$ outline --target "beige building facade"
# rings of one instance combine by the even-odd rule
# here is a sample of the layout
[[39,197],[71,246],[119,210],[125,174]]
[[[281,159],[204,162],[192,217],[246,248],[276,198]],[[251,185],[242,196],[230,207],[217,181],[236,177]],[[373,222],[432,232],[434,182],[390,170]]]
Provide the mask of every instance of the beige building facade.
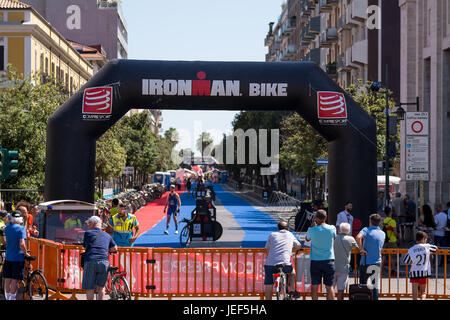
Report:
[[[423,200],[432,204],[450,202],[450,62],[450,0],[400,0],[399,4],[401,12],[401,80],[401,102],[414,102],[418,96],[420,100],[420,111],[429,112],[430,121],[429,142],[430,147],[429,160],[429,181],[423,182]],[[402,123],[401,130],[401,176],[402,180],[401,187],[401,192],[407,192],[417,199],[417,182],[406,181],[406,148],[405,144],[406,134],[405,123]],[[415,106],[409,106],[407,111],[416,111]]]
[[62,83],[68,91],[74,92],[86,83],[93,75],[93,68],[71,45],[68,41],[30,6],[17,1],[3,0],[0,3],[0,71],[5,72],[10,63],[18,73],[24,76],[37,76],[36,81],[42,81],[44,75],[53,77]]

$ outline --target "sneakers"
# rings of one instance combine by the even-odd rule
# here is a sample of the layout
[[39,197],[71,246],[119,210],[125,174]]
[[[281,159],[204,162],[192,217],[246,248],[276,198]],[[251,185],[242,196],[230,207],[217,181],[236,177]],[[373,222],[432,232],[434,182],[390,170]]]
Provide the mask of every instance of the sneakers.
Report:
[[178,234],[178,230],[177,231],[176,229],[175,234]]
[[165,234],[169,234],[168,230],[166,229],[164,232]]

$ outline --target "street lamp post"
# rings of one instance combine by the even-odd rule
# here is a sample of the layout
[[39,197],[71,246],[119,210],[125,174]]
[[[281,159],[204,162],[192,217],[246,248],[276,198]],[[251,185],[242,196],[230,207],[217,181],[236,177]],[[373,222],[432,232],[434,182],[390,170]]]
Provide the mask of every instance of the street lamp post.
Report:
[[[389,206],[390,198],[389,188],[390,182],[389,180],[390,176],[389,168],[390,152],[390,141],[389,137],[390,133],[390,114],[397,114],[399,120],[404,120],[405,110],[400,106],[404,104],[397,105],[396,111],[390,113],[389,100],[388,77],[388,65],[386,65],[386,71],[385,92],[385,110],[384,112],[386,116],[385,141],[385,181],[384,198],[384,202],[385,206]],[[382,87],[382,82],[373,82],[371,88],[372,92],[378,92]]]

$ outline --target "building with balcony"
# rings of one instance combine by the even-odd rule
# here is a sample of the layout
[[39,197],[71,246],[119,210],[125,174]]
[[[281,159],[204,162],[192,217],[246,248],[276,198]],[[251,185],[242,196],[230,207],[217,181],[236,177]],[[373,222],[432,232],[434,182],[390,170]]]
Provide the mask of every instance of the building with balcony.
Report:
[[[370,6],[379,4],[379,0],[288,0],[282,7],[282,12],[277,24],[271,21],[268,35],[265,43],[268,48],[267,61],[313,61],[325,71],[343,87],[348,87],[359,79],[385,82],[385,65],[389,64],[389,86],[398,100],[399,95],[400,75],[399,67],[400,63],[400,27],[399,22],[400,12],[396,1],[380,1],[381,23],[381,30],[369,29]],[[292,31],[283,38],[283,30],[290,19],[296,19],[296,30]],[[296,49],[296,55],[291,53]]]
[[[423,189],[423,200],[433,205],[437,203],[446,204],[450,199],[450,164],[448,160],[450,156],[450,21],[450,0],[400,0],[401,22],[401,103],[416,102],[416,97],[420,97],[420,111],[429,112],[429,181],[425,181]],[[401,163],[400,170],[402,181],[400,187],[402,193],[406,192],[416,199],[417,190],[416,181],[406,181],[406,130],[404,120],[401,124]],[[416,111],[415,106],[405,106],[406,111]]]
[[89,62],[85,60],[59,32],[36,11],[29,5],[13,0],[1,0],[0,5],[0,72],[5,72],[8,64],[12,65],[18,73],[24,76],[39,76],[33,81],[43,81],[48,77],[52,77],[61,83],[68,92],[74,92],[86,83],[93,75],[93,68]]
[[121,0],[79,0],[75,1],[69,0],[23,0],[22,2],[29,4],[57,29],[64,37],[78,43],[84,44],[89,46],[100,45],[105,49],[107,60],[118,58],[128,58],[128,36],[127,25],[122,11]]

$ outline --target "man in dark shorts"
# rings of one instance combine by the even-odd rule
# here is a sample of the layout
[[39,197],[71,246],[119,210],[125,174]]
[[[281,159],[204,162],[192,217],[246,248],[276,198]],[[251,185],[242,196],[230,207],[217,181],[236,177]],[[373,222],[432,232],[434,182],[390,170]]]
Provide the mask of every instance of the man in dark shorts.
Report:
[[334,288],[333,288],[335,277],[335,267],[334,262],[335,258],[334,253],[334,240],[336,237],[336,230],[335,226],[326,224],[327,213],[323,210],[318,210],[313,223],[307,232],[306,239],[307,241],[311,241],[311,247],[310,258],[311,262],[310,266],[311,278],[311,295],[313,300],[318,300],[318,288],[322,281],[325,285],[327,293],[327,300],[335,300]]
[[6,248],[5,262],[3,268],[3,273],[5,293],[6,300],[16,300],[16,296],[18,287],[18,282],[24,279],[24,271],[25,257],[29,256],[26,246],[26,229],[21,225],[23,222],[22,212],[16,210],[12,215],[10,224],[5,229],[6,244],[7,250]]
[[170,187],[170,192],[167,198],[167,200],[164,209],[165,214],[167,209],[167,219],[166,228],[164,232],[166,234],[170,233],[168,231],[170,223],[171,216],[173,215],[173,219],[175,224],[175,234],[178,234],[178,230],[177,213],[178,213],[181,206],[181,201],[179,196],[178,193],[174,192],[176,186],[172,185]]

